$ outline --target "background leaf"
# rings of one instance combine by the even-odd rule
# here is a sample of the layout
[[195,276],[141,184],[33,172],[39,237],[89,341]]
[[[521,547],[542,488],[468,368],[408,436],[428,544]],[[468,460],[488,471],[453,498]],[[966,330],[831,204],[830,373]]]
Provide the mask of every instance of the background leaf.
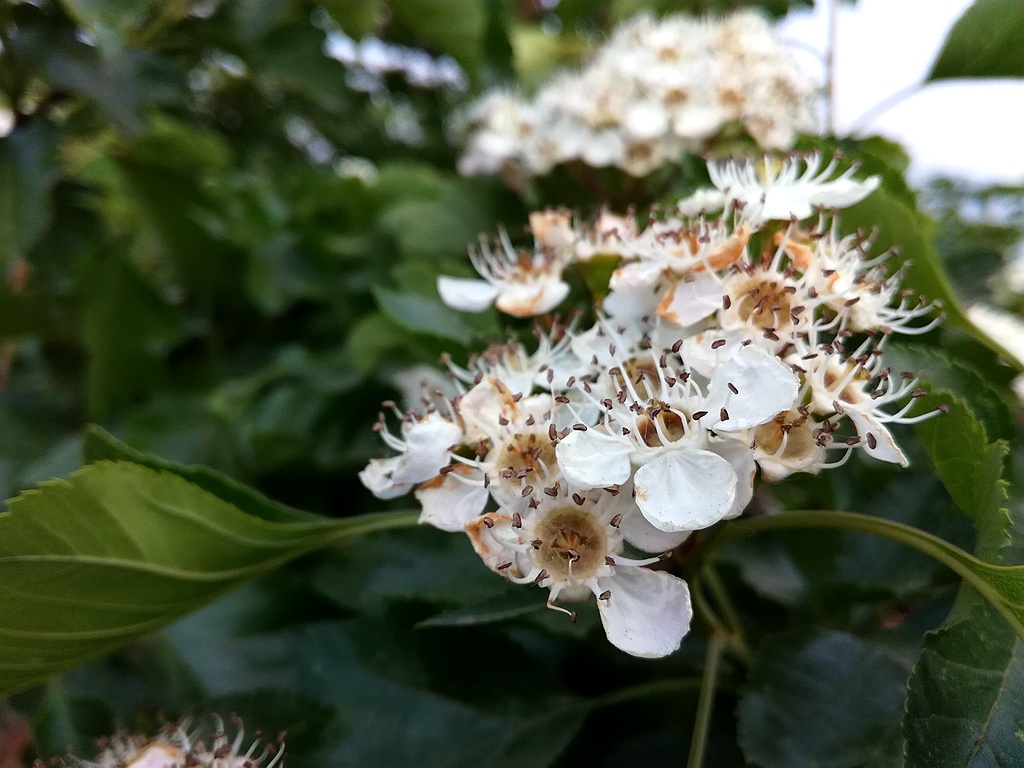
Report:
[[976,0],[958,20],[950,32],[927,78],[928,81],[956,78],[1024,77],[1024,49],[1020,44],[1024,31],[1024,5],[1017,0]]
[[87,466],[66,481],[52,481],[11,501],[8,512],[0,516],[0,592],[6,608],[0,618],[0,692],[23,689],[155,629],[209,601],[258,574],[328,542],[403,521],[402,515],[315,522],[302,518],[287,522],[269,522],[248,514],[176,476],[128,463],[103,463]]
[[[1019,633],[997,619],[997,612],[968,586],[962,588],[953,610],[942,627],[926,635],[922,652],[910,678],[904,732],[908,768],[960,768],[988,764],[1013,764],[1020,756],[1023,719],[1020,706],[1024,692],[1024,649]],[[956,394],[949,391],[939,391],[925,398],[927,407],[943,397],[951,406],[948,415],[919,424],[917,430],[941,478],[960,507],[975,520],[977,532],[976,556],[984,560],[1006,566],[1024,563],[1016,530],[1007,507],[1007,483],[1001,478],[1007,446],[1000,441],[989,443],[985,426]],[[961,387],[947,374],[940,371],[935,380],[961,392],[970,392],[975,386]]]
[[762,768],[810,768],[826,765],[832,768],[854,768],[862,766],[898,768],[902,763],[899,723],[910,659],[884,644],[860,639],[845,633],[819,630],[774,636],[763,642],[741,697],[737,713],[740,743],[748,760]]

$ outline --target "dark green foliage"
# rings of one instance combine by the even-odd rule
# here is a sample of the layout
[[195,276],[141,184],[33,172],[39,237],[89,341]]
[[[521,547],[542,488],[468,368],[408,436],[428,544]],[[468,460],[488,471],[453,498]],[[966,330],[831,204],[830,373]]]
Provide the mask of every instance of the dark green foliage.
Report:
[[[689,157],[643,181],[609,169],[580,175],[565,167],[516,194],[496,178],[460,179],[448,121],[467,100],[489,86],[517,81],[533,87],[634,11],[720,13],[745,4],[728,0],[661,2],[564,0],[553,7],[509,0],[222,0],[211,2],[41,0],[0,4],[0,103],[14,122],[0,142],[0,491],[13,499],[0,519],[0,687],[35,728],[34,756],[90,751],[93,740],[123,725],[153,732],[161,716],[238,712],[249,730],[288,731],[289,766],[602,766],[683,764],[690,744],[710,626],[699,620],[677,654],[657,662],[628,658],[605,644],[594,604],[580,605],[577,623],[544,608],[544,590],[514,587],[485,569],[464,538],[412,526],[414,515],[370,498],[355,473],[383,448],[371,429],[382,400],[398,395],[395,373],[450,352],[455,360],[529,326],[494,313],[453,313],[436,296],[438,274],[470,276],[465,248],[503,225],[517,243],[532,205],[561,203],[590,215],[602,205],[668,201],[707,182],[701,158]],[[944,302],[945,327],[887,351],[895,370],[922,371],[931,393],[918,408],[951,405],[950,414],[897,434],[913,463],[903,472],[858,456],[841,470],[758,488],[757,511],[843,510],[871,517],[882,532],[901,524],[938,538],[973,587],[928,555],[886,538],[837,530],[764,531],[711,547],[709,558],[738,611],[745,646],[723,656],[705,760],[707,766],[974,766],[1024,763],[1024,654],[1009,620],[1024,618],[1022,574],[999,567],[1024,565],[1019,408],[1003,348],[969,323],[963,307],[985,299],[1024,309],[997,276],[1020,236],[1020,189],[979,190],[938,182],[919,195],[906,184],[907,154],[884,138],[801,138],[798,149],[841,150],[883,186],[841,219],[846,231],[878,229],[873,254],[894,246],[910,291]],[[929,78],[1021,76],[1019,2],[979,0],[954,29]],[[467,87],[419,87],[393,72],[365,91],[354,87],[353,69],[325,54],[325,41],[339,30],[453,58],[465,71]],[[573,286],[583,307],[587,281],[604,284],[611,266],[598,264]],[[810,3],[767,0],[757,4],[771,17]],[[740,137],[725,138],[721,152],[749,150]],[[684,558],[665,565],[689,577]]]

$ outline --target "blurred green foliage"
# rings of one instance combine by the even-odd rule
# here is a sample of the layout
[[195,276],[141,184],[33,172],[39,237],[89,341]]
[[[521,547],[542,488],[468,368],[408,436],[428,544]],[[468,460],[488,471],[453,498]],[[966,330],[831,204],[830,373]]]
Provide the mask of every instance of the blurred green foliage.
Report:
[[[590,213],[605,201],[561,170],[521,199],[497,179],[459,179],[449,117],[472,96],[499,83],[537,84],[558,67],[573,63],[616,22],[642,9],[711,13],[747,4],[731,0],[656,1],[404,0],[41,0],[0,4],[0,105],[11,122],[0,148],[0,485],[4,497],[81,465],[86,424],[97,421],[149,459],[91,435],[86,453],[169,469],[249,513],[289,519],[284,503],[336,518],[381,510],[354,475],[381,447],[371,429],[381,400],[396,395],[395,373],[449,351],[458,359],[505,333],[498,315],[461,316],[442,306],[433,287],[438,273],[469,275],[465,245],[502,225],[518,237],[531,203],[560,203]],[[152,729],[160,713],[239,711],[252,729],[289,730],[290,766],[599,766],[681,763],[688,747],[705,648],[703,626],[671,658],[655,663],[625,657],[604,644],[592,605],[574,626],[540,607],[540,592],[514,592],[481,566],[465,539],[418,528],[352,540],[278,570],[168,628],[12,699],[35,726],[34,753],[43,758],[126,725]],[[730,656],[723,663],[706,765],[902,765],[904,737],[910,765],[933,765],[931,718],[982,723],[1012,765],[1014,713],[988,706],[1001,685],[1020,690],[1021,645],[986,605],[961,595],[953,623],[926,641],[953,605],[957,581],[933,561],[890,542],[847,532],[766,533],[725,546],[715,562],[737,604],[755,656],[751,670]],[[839,148],[884,179],[879,197],[850,216],[849,227],[882,225],[881,245],[898,244],[915,263],[908,288],[968,304],[989,297],[1021,234],[1020,190],[975,190],[938,182],[919,197],[904,181],[907,155],[890,141],[806,138],[800,148]],[[759,508],[841,508],[910,524],[971,550],[978,534],[931,467],[925,445],[908,430],[899,436],[914,461],[906,472],[857,460],[825,477],[803,477],[758,493]],[[1015,373],[958,318],[903,352],[908,365],[941,369],[934,382],[978,414],[980,442],[1014,438],[1005,537],[1021,530],[1019,406],[1008,386]],[[356,41],[368,35],[459,64],[465,80],[425,86],[399,71],[375,77],[331,55],[342,31]],[[605,199],[642,205],[694,188],[704,179],[700,158],[688,158],[642,185],[610,172],[600,179]],[[973,687],[971,700],[944,702],[934,689],[951,668]],[[963,728],[942,752],[951,766],[976,733]],[[274,504],[208,470],[173,468],[167,461],[213,468],[270,496]],[[907,678],[924,645],[929,663],[915,671],[910,714],[903,715]],[[773,17],[805,3],[769,0],[759,5]],[[1011,545],[989,558],[1009,565],[1023,560]],[[999,300],[1019,310],[1021,297]]]

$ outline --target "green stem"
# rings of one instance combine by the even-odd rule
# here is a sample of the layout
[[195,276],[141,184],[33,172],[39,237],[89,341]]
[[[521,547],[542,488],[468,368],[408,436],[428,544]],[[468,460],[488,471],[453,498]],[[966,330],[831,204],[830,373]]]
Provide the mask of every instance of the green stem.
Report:
[[[354,518],[349,518],[352,524],[340,529],[334,539],[338,541],[357,536],[384,531],[418,526],[420,512],[416,511],[396,511],[365,514]],[[354,522],[359,519],[359,523]]]
[[726,594],[724,599],[728,604],[726,611],[732,610],[732,615],[724,623],[708,600],[704,590],[704,581],[708,572],[707,565],[700,573],[689,580],[691,597],[695,613],[709,626],[709,636],[720,636],[725,644],[747,667],[753,663],[753,655],[746,641],[738,618]]
[[723,615],[734,637],[746,650],[747,646],[746,638],[741,619],[719,576],[710,563],[706,563],[702,571],[702,575],[708,586],[712,597]]
[[687,768],[701,768],[710,728],[714,699],[718,681],[718,670],[722,652],[725,646],[725,639],[717,633],[710,636],[706,657],[688,761]]
[[674,679],[657,680],[624,688],[594,699],[590,703],[591,708],[599,708],[613,706],[652,696],[664,695],[687,690],[696,690],[702,682],[696,678],[679,678]]
[[913,548],[931,557],[956,573],[974,588],[999,611],[1020,636],[1024,639],[1024,623],[1010,607],[1006,598],[980,571],[986,571],[997,577],[1007,572],[1019,572],[1020,567],[997,566],[982,562],[940,538],[916,528],[882,518],[863,514],[828,510],[806,510],[786,512],[726,522],[711,530],[703,543],[700,556],[705,559],[713,549],[731,540],[765,530],[781,530],[803,528],[826,528],[856,531],[885,537]]

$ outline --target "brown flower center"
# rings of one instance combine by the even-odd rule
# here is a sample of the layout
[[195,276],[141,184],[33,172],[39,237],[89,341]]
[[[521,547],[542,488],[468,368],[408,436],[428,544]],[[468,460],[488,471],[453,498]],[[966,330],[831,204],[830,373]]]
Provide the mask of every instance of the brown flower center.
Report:
[[737,305],[737,313],[742,320],[753,323],[755,327],[763,329],[773,328],[777,330],[788,327],[791,322],[791,295],[784,283],[765,277],[755,277],[745,283],[734,294],[734,300]]
[[535,539],[539,544],[533,552],[533,558],[536,565],[556,580],[584,581],[594,576],[603,565],[608,554],[608,539],[605,527],[590,514],[582,509],[569,507],[554,510],[539,522],[535,530]]

